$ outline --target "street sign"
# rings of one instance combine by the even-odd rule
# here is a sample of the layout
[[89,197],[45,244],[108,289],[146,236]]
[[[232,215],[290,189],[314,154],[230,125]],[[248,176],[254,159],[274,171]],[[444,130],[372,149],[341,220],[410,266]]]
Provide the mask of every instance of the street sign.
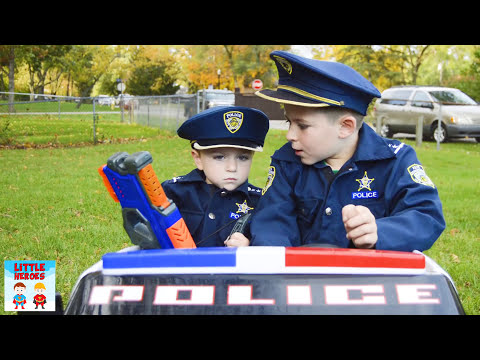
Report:
[[125,83],[121,82],[117,84],[117,90],[121,92],[125,91],[126,86]]
[[262,89],[263,85],[263,82],[259,79],[255,79],[252,83],[252,87],[254,90],[258,90]]

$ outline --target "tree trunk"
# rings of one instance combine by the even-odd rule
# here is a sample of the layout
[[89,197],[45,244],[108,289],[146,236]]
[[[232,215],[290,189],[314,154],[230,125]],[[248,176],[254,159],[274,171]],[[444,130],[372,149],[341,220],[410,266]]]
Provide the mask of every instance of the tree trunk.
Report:
[[8,90],[9,92],[9,100],[8,98],[9,106],[9,112],[12,113],[14,112],[14,104],[13,106],[14,98],[15,84],[14,80],[15,60],[15,47],[13,44],[10,49],[9,60],[9,74],[8,72],[9,86]]

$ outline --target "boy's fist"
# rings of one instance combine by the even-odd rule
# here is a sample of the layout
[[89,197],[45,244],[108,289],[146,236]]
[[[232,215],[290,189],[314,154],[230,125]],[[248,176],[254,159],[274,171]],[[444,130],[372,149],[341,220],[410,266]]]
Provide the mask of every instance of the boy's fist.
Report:
[[373,248],[378,240],[377,231],[377,227],[375,218],[368,208],[360,205],[357,206],[350,204],[343,207],[342,212],[342,218],[347,234],[347,238],[352,240],[356,248]]

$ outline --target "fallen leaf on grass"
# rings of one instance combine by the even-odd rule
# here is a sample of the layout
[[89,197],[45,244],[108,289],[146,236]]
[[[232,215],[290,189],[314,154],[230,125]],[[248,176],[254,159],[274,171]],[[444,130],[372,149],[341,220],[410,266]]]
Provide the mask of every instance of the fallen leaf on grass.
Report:
[[460,232],[460,230],[456,228],[454,228],[450,230],[450,234],[451,236],[455,236],[456,234]]
[[452,253],[451,256],[452,261],[456,263],[460,263],[459,257],[456,255]]

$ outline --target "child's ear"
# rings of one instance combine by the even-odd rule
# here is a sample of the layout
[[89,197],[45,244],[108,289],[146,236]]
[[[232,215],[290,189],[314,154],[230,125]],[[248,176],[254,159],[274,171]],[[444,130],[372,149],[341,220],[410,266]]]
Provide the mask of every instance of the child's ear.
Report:
[[341,117],[339,121],[340,128],[339,129],[339,137],[342,138],[346,138],[356,131],[357,120],[353,116],[349,115],[344,115],[346,116]]
[[203,170],[203,164],[200,157],[200,153],[196,150],[192,149],[191,152],[191,154],[194,160],[196,166],[199,170]]

